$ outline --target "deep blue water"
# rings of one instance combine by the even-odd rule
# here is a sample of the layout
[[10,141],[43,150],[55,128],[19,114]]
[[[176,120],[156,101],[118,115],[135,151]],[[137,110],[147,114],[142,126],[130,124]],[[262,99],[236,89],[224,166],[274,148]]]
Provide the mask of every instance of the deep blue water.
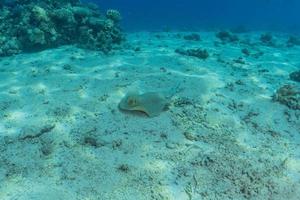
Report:
[[91,1],[98,4],[103,9],[113,8],[120,10],[123,16],[123,27],[127,30],[160,30],[164,28],[177,29],[191,29],[214,28],[229,28],[242,25],[251,29],[268,30],[285,30],[299,32],[300,28],[300,0],[84,0]]

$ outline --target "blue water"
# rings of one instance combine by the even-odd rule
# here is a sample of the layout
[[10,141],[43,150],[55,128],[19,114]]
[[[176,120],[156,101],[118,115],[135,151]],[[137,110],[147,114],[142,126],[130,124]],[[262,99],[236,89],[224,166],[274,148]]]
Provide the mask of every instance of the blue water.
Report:
[[213,28],[243,26],[253,29],[268,30],[282,30],[286,31],[299,32],[300,28],[300,0],[185,0],[126,0],[89,0],[97,4],[103,9],[113,8],[120,10],[123,16],[123,27],[127,30],[160,30],[164,28],[177,29],[190,29]]

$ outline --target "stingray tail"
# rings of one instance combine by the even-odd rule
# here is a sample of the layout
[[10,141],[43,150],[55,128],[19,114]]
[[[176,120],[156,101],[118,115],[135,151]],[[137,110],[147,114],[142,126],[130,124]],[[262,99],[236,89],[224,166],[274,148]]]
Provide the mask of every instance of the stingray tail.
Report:
[[183,91],[183,88],[181,88],[181,83],[177,83],[177,85],[171,89],[171,90],[167,96],[166,95],[167,99],[172,99],[175,95],[176,94],[177,94],[182,91]]

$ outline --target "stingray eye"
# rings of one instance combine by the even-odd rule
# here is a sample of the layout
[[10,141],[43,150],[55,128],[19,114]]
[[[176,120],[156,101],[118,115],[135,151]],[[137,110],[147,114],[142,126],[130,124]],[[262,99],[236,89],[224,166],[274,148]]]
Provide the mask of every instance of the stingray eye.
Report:
[[130,99],[132,98],[128,99],[128,104],[129,106],[133,106],[136,105],[136,100],[134,99]]

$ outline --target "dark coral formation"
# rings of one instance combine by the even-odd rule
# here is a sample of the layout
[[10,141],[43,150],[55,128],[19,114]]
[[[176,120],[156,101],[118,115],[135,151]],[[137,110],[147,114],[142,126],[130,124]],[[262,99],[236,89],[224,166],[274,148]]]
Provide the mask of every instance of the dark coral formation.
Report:
[[296,82],[300,82],[300,70],[296,71],[295,71],[289,74],[290,79]]
[[221,31],[217,33],[216,36],[218,38],[223,42],[235,42],[239,41],[239,38],[235,35],[234,35],[231,33],[227,31]]
[[260,37],[260,41],[264,44],[268,46],[275,46],[275,44],[274,39],[271,33],[264,33],[266,34],[262,34]]
[[290,36],[288,40],[287,41],[287,45],[288,47],[299,46],[300,44],[300,38],[299,38],[295,36]]
[[243,65],[246,64],[246,63],[242,57],[238,57],[240,58],[234,59],[233,60],[234,63]]
[[206,59],[209,57],[209,54],[207,50],[205,49],[187,49],[187,50],[179,48],[180,49],[176,49],[175,52],[181,55],[194,57],[198,57],[197,58],[205,60]]
[[123,37],[119,27],[119,22],[121,17],[118,11],[114,10],[110,10],[105,14],[100,13],[97,6],[93,4],[84,4],[77,0],[22,0],[6,1],[4,0],[0,2],[0,56],[7,56],[23,52],[37,51],[63,45],[71,45],[75,44],[80,47],[107,52],[111,50],[114,44],[118,44],[122,41]]
[[292,85],[284,85],[278,89],[273,97],[273,100],[285,105],[290,108],[296,110],[300,110],[300,88],[296,86]]
[[193,33],[191,34],[186,35],[183,37],[185,40],[192,41],[200,41],[201,39],[200,35],[195,33]]
[[250,56],[250,52],[247,48],[243,48],[241,51],[244,55],[249,56]]

